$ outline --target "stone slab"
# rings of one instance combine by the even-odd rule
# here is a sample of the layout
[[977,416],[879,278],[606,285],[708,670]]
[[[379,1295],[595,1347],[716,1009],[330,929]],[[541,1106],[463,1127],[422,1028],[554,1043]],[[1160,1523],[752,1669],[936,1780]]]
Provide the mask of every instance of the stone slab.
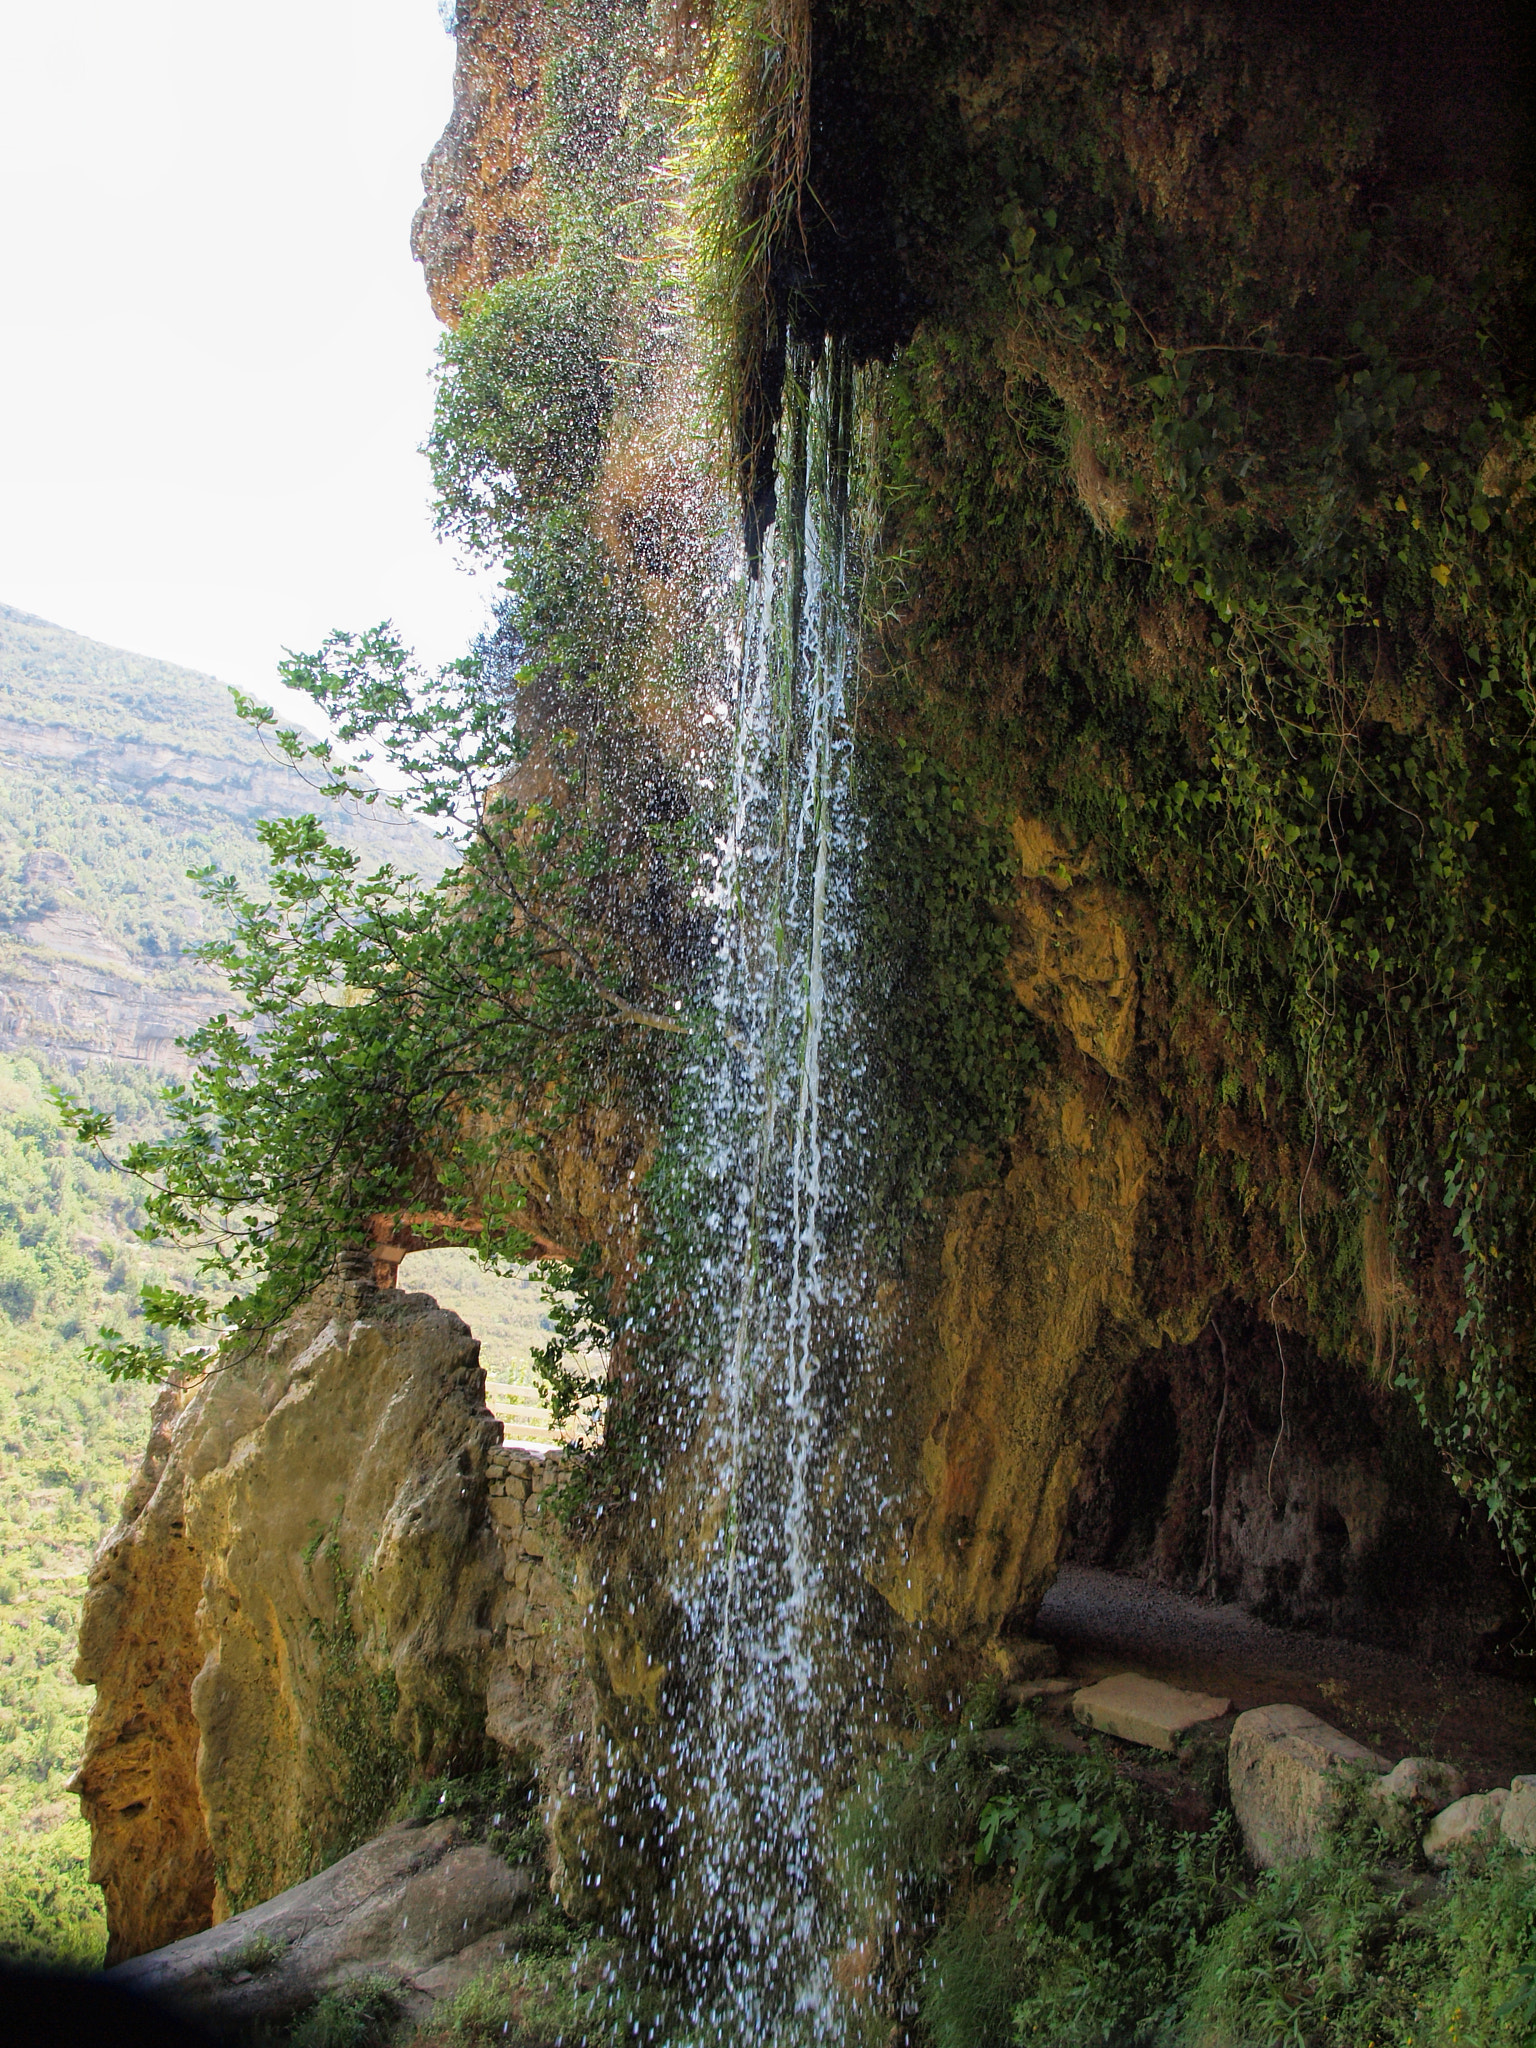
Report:
[[1072,1703],[1073,1716],[1079,1723],[1111,1735],[1170,1753],[1176,1749],[1179,1736],[1203,1723],[1219,1719],[1230,1711],[1231,1700],[1187,1691],[1135,1674],[1123,1673],[1077,1692]]
[[1387,1760],[1330,1726],[1308,1710],[1292,1704],[1277,1704],[1244,1712],[1234,1723],[1228,1751],[1228,1780],[1232,1803],[1250,1859],[1261,1869],[1277,1867],[1317,1853],[1337,1815],[1347,1770],[1382,1775],[1390,1768]]

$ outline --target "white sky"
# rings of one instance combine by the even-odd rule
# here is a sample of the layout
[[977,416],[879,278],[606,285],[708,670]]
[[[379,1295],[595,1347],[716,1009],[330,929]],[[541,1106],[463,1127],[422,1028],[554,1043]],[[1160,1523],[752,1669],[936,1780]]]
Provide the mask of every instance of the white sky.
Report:
[[361,628],[387,616],[431,659],[458,655],[484,619],[495,576],[468,577],[430,532],[428,467],[416,452],[429,427],[436,324],[407,241],[424,159],[450,112],[453,45],[431,0],[70,0],[0,0],[0,182],[5,215],[0,293],[0,599],[97,638],[204,670],[268,697],[280,647],[313,648],[334,624]]

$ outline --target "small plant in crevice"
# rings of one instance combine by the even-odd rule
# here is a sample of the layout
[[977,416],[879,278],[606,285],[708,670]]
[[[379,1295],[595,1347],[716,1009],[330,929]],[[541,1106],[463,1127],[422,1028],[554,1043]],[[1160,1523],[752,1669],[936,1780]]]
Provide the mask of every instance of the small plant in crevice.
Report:
[[[617,1333],[610,1278],[602,1269],[600,1247],[589,1243],[571,1261],[547,1261],[541,1276],[550,1341],[530,1352],[532,1377],[545,1393],[553,1427],[560,1431],[573,1424],[578,1432],[596,1422],[602,1395],[601,1382],[594,1365],[610,1351]],[[579,1433],[574,1448],[582,1448]]]
[[368,1837],[394,1808],[412,1773],[412,1758],[393,1730],[400,1692],[392,1669],[375,1667],[360,1636],[353,1610],[353,1590],[334,1528],[327,1532],[306,1568],[309,1573],[323,1559],[330,1579],[329,1622],[316,1612],[309,1619],[310,1638],[319,1659],[319,1684],[314,1711],[317,1750],[325,1762],[330,1796],[309,1823],[300,1850],[307,1871],[320,1870]]
[[288,2048],[382,2048],[397,2035],[397,2023],[401,2009],[398,1983],[381,1974],[362,1977],[325,1993],[287,2036]]
[[634,1985],[627,1973],[624,1953],[616,1943],[567,1941],[564,1946],[519,1939],[517,1950],[442,2003],[412,2037],[413,2048],[495,2048],[512,2039],[522,2048],[562,2048],[562,2044],[585,2043],[587,2048],[619,2048],[619,2043],[664,2038],[656,2030],[660,2008],[655,1995]]
[[916,745],[865,733],[857,757],[856,787],[868,823],[857,885],[864,1006],[878,1023],[869,1052],[882,1114],[867,1196],[885,1248],[895,1250],[924,1197],[956,1155],[973,1146],[990,1153],[1014,1135],[1041,1058],[1039,1035],[1004,977],[1012,936],[1002,914],[1018,886],[1019,862],[1005,823],[991,815],[976,780]]
[[260,1975],[276,1967],[282,1961],[287,1945],[269,1935],[257,1934],[232,1953],[220,1959],[215,1966],[215,1973],[225,1984],[247,1975]]

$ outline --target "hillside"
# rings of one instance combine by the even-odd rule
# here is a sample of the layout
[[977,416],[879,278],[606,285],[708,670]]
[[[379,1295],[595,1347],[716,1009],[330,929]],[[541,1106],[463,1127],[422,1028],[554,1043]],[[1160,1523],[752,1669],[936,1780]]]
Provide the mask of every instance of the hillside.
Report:
[[0,1047],[39,1049],[70,1063],[105,1055],[162,1070],[181,1067],[174,1042],[219,1004],[219,990],[192,952],[206,934],[205,909],[187,871],[216,864],[255,884],[266,865],[254,828],[263,817],[318,811],[338,837],[366,858],[436,875],[445,865],[443,844],[420,825],[390,813],[362,812],[323,802],[240,721],[226,690],[213,677],[109,647],[0,604]]
[[[121,1326],[140,1279],[153,1276],[190,1283],[190,1261],[147,1254],[131,1236],[144,1217],[134,1186],[90,1159],[63,1134],[44,1093],[47,1078],[67,1073],[30,1058],[0,1055],[0,1949],[93,1961],[104,1937],[100,1898],[86,1880],[87,1833],[67,1789],[80,1749],[90,1694],[71,1677],[80,1598],[91,1552],[115,1520],[128,1476],[142,1451],[150,1402],[145,1388],[111,1385],[82,1359],[84,1341],[109,1317]],[[142,1068],[102,1063],[91,1073],[92,1098],[114,1111],[126,1135],[149,1134],[156,1122],[156,1088]]]

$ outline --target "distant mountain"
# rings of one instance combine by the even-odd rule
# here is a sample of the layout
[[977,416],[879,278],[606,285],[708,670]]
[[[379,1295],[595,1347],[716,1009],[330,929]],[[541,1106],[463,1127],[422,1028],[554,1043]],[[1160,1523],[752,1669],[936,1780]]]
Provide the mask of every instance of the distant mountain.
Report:
[[175,1043],[225,999],[214,975],[190,955],[208,931],[207,912],[186,872],[213,862],[256,884],[266,864],[254,830],[261,818],[312,812],[360,855],[435,877],[445,866],[446,848],[427,828],[394,814],[359,811],[321,799],[238,718],[226,688],[210,676],[102,644],[0,604],[0,1050],[38,1050],[73,1065],[104,1056],[171,1072],[185,1068]]

